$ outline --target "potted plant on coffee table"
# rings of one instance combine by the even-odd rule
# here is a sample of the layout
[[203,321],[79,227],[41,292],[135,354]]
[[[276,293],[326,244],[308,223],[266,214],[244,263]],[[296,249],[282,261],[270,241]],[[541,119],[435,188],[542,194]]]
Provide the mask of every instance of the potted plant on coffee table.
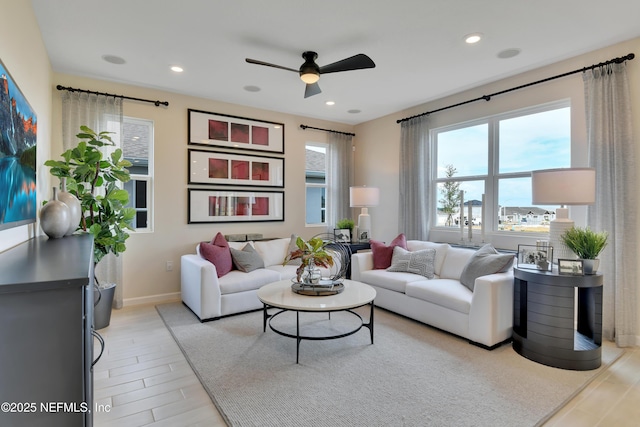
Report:
[[585,274],[595,274],[599,266],[599,259],[597,258],[607,244],[608,236],[608,232],[593,232],[589,227],[583,228],[574,226],[563,233],[561,238],[565,245],[577,255],[577,257],[583,260],[583,268]]
[[296,270],[296,281],[300,283],[304,280],[306,284],[314,285],[320,280],[320,274],[315,267],[323,267],[328,268],[332,267],[334,263],[332,255],[326,250],[325,246],[326,242],[321,237],[314,237],[306,241],[299,236],[296,240],[296,249],[290,252],[283,261],[284,266],[291,260],[300,259],[301,263]]
[[[129,200],[129,193],[120,187],[120,183],[124,183],[130,181],[130,175],[127,169],[132,164],[123,158],[122,150],[118,148],[106,157],[100,149],[105,146],[116,146],[110,136],[111,132],[96,132],[85,126],[80,126],[81,132],[76,135],[79,140],[77,146],[62,153],[63,160],[47,160],[44,165],[51,167],[50,173],[58,178],[65,179],[67,191],[77,197],[81,204],[82,216],[79,229],[94,236],[94,267],[108,254],[112,253],[117,256],[126,250],[126,241],[129,237],[127,230],[132,230],[131,224],[135,214],[135,209],[126,207]],[[112,298],[107,298],[99,304],[104,305],[110,315],[113,296],[113,289],[109,294]],[[104,317],[99,315],[97,306],[95,318]],[[105,322],[108,326],[109,316]],[[96,319],[96,329],[100,329],[97,324]],[[95,283],[99,285],[97,278]]]

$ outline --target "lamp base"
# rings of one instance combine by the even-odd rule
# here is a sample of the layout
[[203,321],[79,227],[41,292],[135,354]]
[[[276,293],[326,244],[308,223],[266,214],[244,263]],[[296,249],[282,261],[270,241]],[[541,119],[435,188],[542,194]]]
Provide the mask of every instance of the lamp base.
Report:
[[370,216],[368,213],[368,208],[363,207],[359,216],[358,217],[358,231],[357,240],[360,242],[368,242],[370,238],[371,225],[371,221]]
[[561,238],[565,231],[573,227],[574,225],[574,221],[568,218],[568,208],[558,208],[556,211],[556,219],[550,222],[550,237],[549,235],[550,244],[553,248],[553,262],[557,264],[559,259],[575,259],[576,255],[565,245]]

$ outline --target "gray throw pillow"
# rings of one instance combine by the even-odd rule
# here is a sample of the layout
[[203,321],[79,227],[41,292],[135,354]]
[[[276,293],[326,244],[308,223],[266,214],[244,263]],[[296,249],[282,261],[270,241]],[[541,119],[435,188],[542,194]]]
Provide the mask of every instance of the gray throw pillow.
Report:
[[514,254],[500,254],[492,245],[487,244],[474,253],[465,266],[461,274],[460,282],[473,292],[475,284],[475,279],[482,276],[496,273],[505,272],[512,266],[514,259]]
[[399,246],[394,246],[391,264],[392,265],[385,270],[392,272],[407,272],[417,274],[425,277],[429,279],[433,279],[435,274],[435,249],[425,249],[411,252]]
[[246,244],[242,250],[238,250],[233,248],[230,248],[232,259],[238,270],[242,271],[247,273],[260,268],[264,268],[264,263],[262,259],[258,253],[250,244]]

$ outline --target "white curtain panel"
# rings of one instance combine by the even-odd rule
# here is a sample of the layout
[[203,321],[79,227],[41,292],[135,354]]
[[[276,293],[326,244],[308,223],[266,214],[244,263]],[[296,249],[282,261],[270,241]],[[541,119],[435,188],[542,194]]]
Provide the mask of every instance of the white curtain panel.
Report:
[[422,116],[405,121],[401,123],[399,194],[399,232],[404,233],[408,239],[427,240],[431,219],[429,214],[431,181],[430,179],[428,154],[429,150],[429,132],[427,116]]
[[328,233],[333,233],[333,229],[338,220],[351,217],[350,212],[349,189],[353,181],[352,155],[353,149],[351,135],[333,132],[329,132],[327,142],[329,146],[328,179],[328,190],[330,194],[327,200],[330,204],[327,208],[327,223],[329,227]]
[[[62,95],[62,114],[63,146],[64,150],[75,147],[78,142],[76,136],[80,131],[80,126],[86,126],[97,132],[107,131],[115,133],[111,136],[115,143],[120,146],[120,137],[122,133],[123,115],[122,98],[77,92],[64,91]],[[121,308],[123,304],[123,290],[124,284],[123,279],[122,256],[115,256],[111,254],[104,257],[97,266],[95,274],[100,284],[116,283],[114,303],[114,308]],[[115,149],[109,146],[105,151],[105,156]]]
[[600,271],[604,274],[603,299],[603,336],[622,347],[633,346],[635,342],[637,319],[637,223],[638,202],[636,196],[635,145],[632,133],[632,119],[629,88],[626,67],[624,63],[595,68],[583,74],[585,97],[590,166],[596,167],[596,203],[588,208],[588,224],[594,231],[608,231],[609,243],[601,255]]

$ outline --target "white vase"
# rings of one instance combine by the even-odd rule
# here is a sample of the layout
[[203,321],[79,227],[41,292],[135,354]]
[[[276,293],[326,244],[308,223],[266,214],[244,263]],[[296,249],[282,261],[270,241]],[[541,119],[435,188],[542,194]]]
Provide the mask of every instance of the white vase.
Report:
[[589,275],[596,274],[599,267],[599,264],[600,260],[598,259],[583,259],[583,270],[584,274]]
[[67,205],[57,199],[57,188],[53,187],[53,198],[46,203],[40,210],[40,225],[45,234],[51,238],[59,238],[64,237],[69,228],[70,212]]
[[68,206],[70,215],[69,223],[69,227],[65,235],[70,235],[74,233],[79,226],[82,214],[82,208],[80,202],[76,196],[66,191],[66,178],[61,178],[60,186],[60,190],[58,194],[58,200],[62,202]]

